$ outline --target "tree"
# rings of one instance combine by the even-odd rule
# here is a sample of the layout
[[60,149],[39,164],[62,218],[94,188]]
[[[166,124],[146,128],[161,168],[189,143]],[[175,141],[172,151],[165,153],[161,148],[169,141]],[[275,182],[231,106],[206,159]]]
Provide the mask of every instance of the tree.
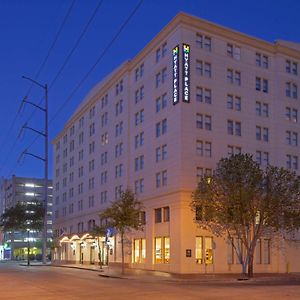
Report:
[[107,221],[107,227],[111,227],[115,229],[120,235],[121,239],[122,267],[122,273],[123,275],[125,270],[124,261],[124,237],[126,233],[132,230],[138,230],[142,228],[140,217],[142,208],[142,204],[137,199],[131,190],[127,189],[126,191],[122,193],[120,199],[112,203],[112,205],[101,213],[100,214],[100,219],[102,224],[104,220]]
[[38,231],[42,229],[44,212],[45,212],[43,205],[39,202],[23,203],[18,202],[15,206],[6,209],[1,218],[0,225],[4,232],[11,232],[11,246],[12,258],[14,258],[14,232],[17,231],[25,232],[31,230],[36,230]]
[[[192,195],[191,207],[195,214],[195,221],[201,227],[209,230],[217,236],[223,236],[226,234],[236,253],[242,266],[242,274],[247,273],[249,277],[253,277],[253,260],[256,244],[258,239],[267,234],[271,235],[281,234],[285,232],[296,230],[300,228],[300,177],[295,173],[285,169],[271,166],[268,166],[265,170],[261,169],[257,163],[253,161],[252,156],[248,154],[240,154],[227,158],[223,158],[219,161],[215,174],[211,177],[204,177],[199,183],[197,188]],[[238,243],[234,242],[235,237]]]
[[101,251],[103,250],[101,246],[101,236],[102,238],[106,237],[106,228],[102,226],[99,226],[95,225],[91,233],[97,240],[98,247],[99,251],[98,256],[100,269],[102,269],[102,266],[104,262],[102,260],[102,253]]

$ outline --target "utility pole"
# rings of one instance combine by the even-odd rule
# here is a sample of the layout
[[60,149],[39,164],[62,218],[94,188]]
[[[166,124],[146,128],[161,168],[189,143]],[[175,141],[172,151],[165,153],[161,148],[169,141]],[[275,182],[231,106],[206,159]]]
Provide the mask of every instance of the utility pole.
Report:
[[43,227],[42,260],[43,264],[46,264],[47,258],[47,221],[48,213],[47,215],[48,209],[48,84],[43,85],[35,80],[25,76],[21,77],[28,80],[44,89],[45,97],[45,103],[44,108],[32,102],[28,101],[26,97],[22,100],[19,110],[20,111],[25,102],[35,107],[44,112],[45,117],[44,132],[39,131],[33,128],[27,126],[27,124],[24,124],[21,130],[24,129],[28,129],[33,131],[43,136],[44,138],[44,158],[28,152],[26,148],[22,153],[21,156],[25,155],[29,155],[41,160],[44,161],[44,207],[45,211],[44,214]]

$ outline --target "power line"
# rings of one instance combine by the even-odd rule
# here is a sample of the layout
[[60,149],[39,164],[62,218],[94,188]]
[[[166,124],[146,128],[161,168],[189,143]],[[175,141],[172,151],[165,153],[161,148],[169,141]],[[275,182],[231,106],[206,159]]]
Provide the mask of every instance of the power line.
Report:
[[[59,28],[49,49],[48,50],[45,58],[41,64],[34,78],[35,79],[37,79],[47,62],[53,49],[54,49],[56,43],[62,31],[71,12],[76,1],[77,0],[73,0]],[[17,119],[20,112],[18,110],[13,120],[1,144],[2,145],[0,151],[1,152],[4,148],[5,142],[9,140],[9,134],[10,136],[12,130],[15,125]],[[15,141],[9,151],[5,159],[0,167],[0,171],[2,170],[8,160],[9,155],[11,154],[15,147],[17,143],[17,137]],[[27,92],[25,98],[26,96],[27,98],[31,91],[33,85],[31,84]],[[36,110],[34,109],[28,119],[27,122],[32,118]],[[41,103],[43,99],[41,99],[39,103],[40,104]]]
[[86,80],[88,77],[99,63],[115,41],[119,36],[130,21],[137,11],[143,2],[143,0],[140,0],[131,13],[128,17],[108,44],[97,59],[96,61],[85,75],[73,90],[67,98],[54,114],[50,120],[50,125],[52,122],[58,115],[68,103],[72,98],[73,96],[78,90]]
[[53,86],[60,75],[64,69],[74,52],[76,50],[80,43],[82,39],[86,33],[91,23],[95,17],[99,9],[103,2],[103,0],[101,0],[96,7],[93,12],[90,18],[87,23],[73,47],[66,58],[63,64],[52,81],[49,85],[50,88],[53,87]]

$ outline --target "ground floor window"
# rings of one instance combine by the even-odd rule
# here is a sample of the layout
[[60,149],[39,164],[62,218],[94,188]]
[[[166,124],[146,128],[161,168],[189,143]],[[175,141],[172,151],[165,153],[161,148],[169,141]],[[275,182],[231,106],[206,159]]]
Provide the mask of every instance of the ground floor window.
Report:
[[213,264],[213,238],[211,237],[196,236],[196,248],[195,253],[196,257],[196,263],[201,264]]
[[256,263],[259,264],[270,264],[270,239],[259,239],[257,240],[256,249]]
[[170,238],[168,237],[156,237],[155,240],[155,262],[156,264],[163,263],[170,263]]
[[146,239],[134,239],[134,249],[133,254],[134,252],[133,262],[136,263],[145,263],[146,257]]

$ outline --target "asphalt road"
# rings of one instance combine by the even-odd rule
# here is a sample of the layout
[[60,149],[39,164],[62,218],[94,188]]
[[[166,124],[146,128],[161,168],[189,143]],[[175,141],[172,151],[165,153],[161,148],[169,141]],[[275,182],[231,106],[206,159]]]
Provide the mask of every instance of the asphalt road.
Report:
[[209,300],[214,299],[219,300],[228,299],[232,300],[271,299],[273,300],[294,299],[300,300],[300,280],[279,280],[263,282],[252,282],[216,281],[209,282],[160,280],[161,279],[149,280],[144,278],[138,279],[120,279],[100,277],[98,273],[84,270],[61,268],[57,268],[49,266],[32,266],[30,267],[20,266],[16,263],[6,262],[0,264],[0,299],[45,300],[61,299],[65,300],[72,299],[109,299],[148,299],[155,300],[174,299],[187,300],[191,299],[204,300]]

